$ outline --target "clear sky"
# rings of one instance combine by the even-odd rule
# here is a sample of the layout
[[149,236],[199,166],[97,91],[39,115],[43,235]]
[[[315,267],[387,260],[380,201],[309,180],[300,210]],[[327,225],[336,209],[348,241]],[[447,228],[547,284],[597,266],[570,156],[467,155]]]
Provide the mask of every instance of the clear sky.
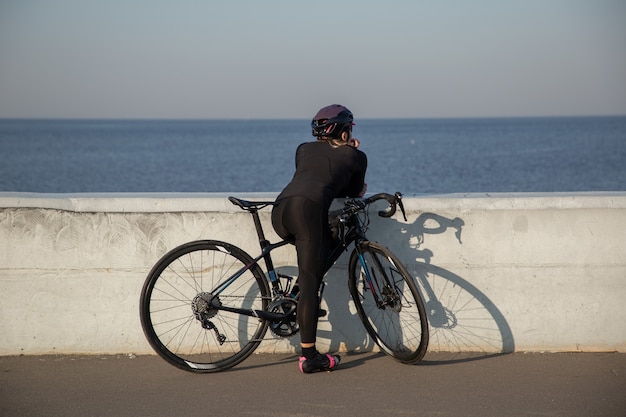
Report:
[[482,117],[626,114],[626,0],[361,0],[349,1],[249,0],[0,0],[0,118],[24,117],[103,118],[310,118],[319,107],[336,102],[347,105],[359,117]]

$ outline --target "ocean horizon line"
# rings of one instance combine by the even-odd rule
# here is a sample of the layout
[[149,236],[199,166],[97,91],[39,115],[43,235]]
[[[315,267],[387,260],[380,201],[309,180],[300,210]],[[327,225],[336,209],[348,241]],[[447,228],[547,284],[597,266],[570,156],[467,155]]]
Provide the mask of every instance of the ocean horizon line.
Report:
[[[208,117],[204,118],[194,117],[86,117],[0,117],[0,121],[130,121],[144,122],[153,121],[176,122],[176,121],[185,122],[226,121],[240,122],[257,121],[308,121],[311,117],[257,118],[227,117],[216,118]],[[402,121],[413,120],[422,120],[427,121],[434,120],[438,121],[447,120],[515,120],[560,119],[588,119],[625,118],[626,114],[589,114],[587,115],[545,115],[497,116],[440,116],[418,117],[356,117],[356,120],[389,121],[398,120]]]

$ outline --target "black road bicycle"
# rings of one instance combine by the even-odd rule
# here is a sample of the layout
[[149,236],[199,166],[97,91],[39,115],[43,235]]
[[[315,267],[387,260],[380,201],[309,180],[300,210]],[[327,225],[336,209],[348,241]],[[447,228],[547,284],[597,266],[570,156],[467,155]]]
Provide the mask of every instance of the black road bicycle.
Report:
[[[222,241],[202,240],[186,243],[165,254],[152,268],[142,288],[140,304],[140,316],[143,330],[150,344],[161,357],[176,367],[193,372],[217,372],[233,367],[248,357],[261,343],[268,329],[278,336],[289,337],[299,332],[296,315],[298,299],[297,279],[280,273],[274,268],[270,253],[275,249],[293,242],[287,240],[271,243],[265,238],[258,211],[276,203],[267,201],[255,202],[228,197],[232,203],[249,212],[253,218],[262,252],[254,258],[238,247]],[[354,246],[348,262],[348,287],[358,314],[368,333],[383,352],[400,362],[410,364],[418,363],[426,353],[429,338],[427,317],[423,301],[414,280],[405,267],[389,249],[379,243],[368,240],[365,234],[369,223],[368,207],[374,201],[385,199],[390,205],[378,215],[391,218],[399,205],[406,222],[406,217],[400,193],[391,194],[382,193],[363,199],[345,200],[345,207],[328,214],[336,244],[328,257],[327,272],[350,245]],[[267,273],[259,263],[262,258],[265,264]],[[323,283],[320,289],[320,301],[324,288]],[[326,314],[320,308],[320,317]]]

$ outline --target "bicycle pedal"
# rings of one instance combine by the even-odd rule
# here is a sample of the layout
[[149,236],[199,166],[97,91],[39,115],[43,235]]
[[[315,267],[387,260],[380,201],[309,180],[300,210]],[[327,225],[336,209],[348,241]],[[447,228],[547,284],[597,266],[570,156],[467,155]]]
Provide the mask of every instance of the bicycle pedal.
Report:
[[318,313],[318,317],[325,317],[327,314],[327,310],[323,309],[319,309]]

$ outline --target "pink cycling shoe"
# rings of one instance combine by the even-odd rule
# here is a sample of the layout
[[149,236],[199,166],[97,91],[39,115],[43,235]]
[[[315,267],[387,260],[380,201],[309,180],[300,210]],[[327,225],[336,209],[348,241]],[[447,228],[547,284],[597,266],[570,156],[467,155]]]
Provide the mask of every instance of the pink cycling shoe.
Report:
[[317,352],[315,356],[311,359],[307,359],[302,355],[299,360],[299,365],[301,372],[306,373],[311,373],[321,371],[329,371],[337,367],[340,361],[340,357],[335,355],[326,354],[322,354]]

